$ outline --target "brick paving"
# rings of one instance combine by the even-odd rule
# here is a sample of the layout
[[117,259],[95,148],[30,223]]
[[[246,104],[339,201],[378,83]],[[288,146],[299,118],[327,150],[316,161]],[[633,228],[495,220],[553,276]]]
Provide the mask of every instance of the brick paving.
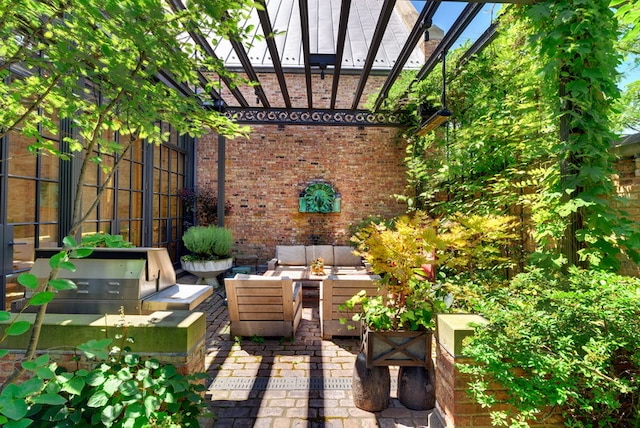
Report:
[[[235,338],[230,336],[226,306],[222,294],[215,294],[195,309],[206,313],[207,323],[206,354],[205,367],[211,378],[207,395],[214,418],[203,423],[203,426],[218,427],[302,428],[308,427],[355,428],[392,427],[441,427],[440,419],[432,411],[414,411],[406,408],[396,399],[395,380],[397,369],[391,368],[392,386],[390,407],[380,412],[366,412],[354,406],[350,384],[355,357],[359,349],[359,340],[348,338],[322,340],[320,336],[317,289],[304,289],[303,318],[295,338]],[[183,276],[179,282],[188,282]]]

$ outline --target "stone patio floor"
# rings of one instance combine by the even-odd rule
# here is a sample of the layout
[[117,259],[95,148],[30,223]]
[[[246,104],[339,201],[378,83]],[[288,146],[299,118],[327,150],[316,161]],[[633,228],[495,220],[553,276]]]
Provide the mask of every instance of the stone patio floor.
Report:
[[[405,408],[396,398],[395,382],[398,368],[391,367],[392,386],[390,407],[380,412],[368,412],[355,407],[352,400],[351,383],[353,367],[360,343],[356,338],[342,338],[322,341],[320,334],[317,289],[304,289],[303,318],[294,339],[270,338],[235,338],[230,336],[229,323],[223,295],[216,293],[194,309],[206,313],[207,327],[205,368],[210,378],[207,394],[214,417],[202,424],[211,427],[260,427],[264,428],[311,427],[353,428],[394,427],[443,427],[437,411],[416,411]],[[189,283],[192,278],[182,276],[178,282]]]

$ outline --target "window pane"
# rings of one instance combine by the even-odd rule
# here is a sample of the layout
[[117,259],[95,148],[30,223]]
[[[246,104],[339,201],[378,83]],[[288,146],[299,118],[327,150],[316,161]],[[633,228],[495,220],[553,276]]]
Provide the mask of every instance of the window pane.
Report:
[[134,164],[133,166],[133,170],[131,188],[134,189],[142,190],[143,165],[139,164]]
[[[99,212],[100,220],[109,220],[113,218],[114,212],[114,190],[110,188],[104,190],[101,196]],[[125,201],[125,204],[128,204],[128,201]]]
[[[85,186],[82,190],[82,210],[86,213],[89,208],[96,198],[97,190],[95,187],[91,187]],[[93,210],[87,218],[87,220],[97,220],[97,214],[96,210]]]
[[16,225],[13,230],[14,234],[13,256],[13,270],[17,271],[29,269],[32,265],[34,255],[35,243],[35,225]]
[[58,224],[41,224],[39,228],[40,234],[39,239],[38,248],[52,248],[58,246]]
[[131,194],[131,199],[130,214],[131,218],[142,218],[142,208],[143,192],[135,192]]
[[18,299],[24,297],[25,288],[18,283],[17,279],[18,275],[8,275],[6,278],[6,305],[5,310],[10,311],[11,309],[11,302]]
[[111,233],[111,222],[109,221],[105,221],[98,223],[98,231],[101,232],[109,234]]
[[128,160],[123,160],[120,165],[118,169],[118,177],[119,179],[118,184],[120,189],[131,189],[131,182],[130,178],[131,170],[131,162]]
[[56,157],[52,155],[40,155],[41,165],[41,178],[46,179],[54,180],[58,180],[59,174],[59,164],[60,160]]
[[36,204],[36,182],[31,180],[9,177],[8,182],[8,214],[7,223],[13,223],[34,222],[36,217],[35,202]]
[[142,246],[142,221],[130,221],[128,228],[126,238],[136,246]]
[[35,155],[28,152],[27,147],[29,144],[33,144],[34,140],[12,132],[9,137],[9,143],[8,147],[9,151],[8,156],[8,171],[10,175],[35,177],[37,164]]
[[46,182],[42,181],[40,187],[41,188],[40,195],[40,222],[55,222],[58,218],[58,183]]

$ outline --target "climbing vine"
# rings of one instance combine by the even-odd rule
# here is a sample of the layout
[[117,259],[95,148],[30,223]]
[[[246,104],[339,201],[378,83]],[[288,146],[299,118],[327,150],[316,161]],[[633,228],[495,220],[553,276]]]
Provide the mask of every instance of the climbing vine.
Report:
[[623,252],[636,261],[640,261],[640,235],[637,222],[632,221],[614,202],[615,190],[611,180],[613,160],[609,150],[616,137],[611,131],[611,105],[619,95],[616,67],[621,59],[615,48],[618,37],[618,23],[608,2],[603,0],[564,1],[546,2],[527,7],[516,8],[516,15],[532,28],[532,41],[545,66],[541,71],[550,97],[557,96],[557,102],[553,104],[559,125],[560,141],[554,149],[561,174],[549,189],[547,196],[557,196],[548,206],[555,217],[565,220],[562,241],[562,253],[570,264],[582,263],[606,269],[619,268],[619,253]]
[[[532,236],[535,241],[527,244],[534,253],[534,262],[556,266],[582,264],[605,269],[617,269],[621,252],[639,262],[640,236],[637,223],[629,219],[611,181],[613,162],[609,149],[616,136],[611,131],[612,104],[619,96],[616,81],[618,23],[607,2],[600,0],[566,1],[541,2],[531,6],[510,6],[500,17],[500,35],[493,43],[461,67],[457,60],[466,47],[450,53],[447,59],[447,107],[455,113],[449,124],[421,137],[415,135],[420,119],[416,112],[413,128],[409,130],[406,162],[408,169],[408,190],[403,197],[412,208],[428,210],[438,215],[449,215],[455,212],[506,213],[519,215],[522,222],[523,236]],[[437,102],[442,86],[437,72],[413,86],[409,95],[412,111],[422,102]]]

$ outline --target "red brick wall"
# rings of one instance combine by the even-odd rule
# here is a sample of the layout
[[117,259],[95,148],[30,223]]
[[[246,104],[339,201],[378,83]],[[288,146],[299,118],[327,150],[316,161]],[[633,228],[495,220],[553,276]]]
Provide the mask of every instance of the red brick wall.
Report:
[[[629,214],[630,218],[640,221],[640,158],[626,158],[618,161],[615,167],[618,174],[614,178],[618,191],[618,195],[628,199],[628,203],[622,207]],[[640,277],[640,266],[632,261],[625,259],[622,264],[621,273]]]
[[[489,409],[483,407],[474,401],[468,390],[469,375],[461,373],[455,365],[470,362],[469,358],[454,357],[439,343],[436,347],[437,354],[435,379],[436,387],[436,407],[446,428],[459,428],[463,427],[486,428],[492,428],[490,411],[509,410],[504,404],[497,405]],[[564,426],[564,420],[558,411],[541,413],[545,416],[544,420],[529,422],[530,426],[540,428],[556,428]],[[490,390],[498,399],[504,399],[500,389],[494,384],[494,389]]]
[[[225,226],[231,228],[236,239],[235,254],[256,254],[262,264],[273,257],[276,244],[312,244],[312,235],[317,235],[319,244],[347,244],[349,236],[349,225],[356,223],[370,215],[394,216],[406,212],[406,206],[396,201],[391,195],[405,193],[404,144],[398,141],[399,130],[391,127],[321,126],[286,125],[283,129],[275,125],[255,125],[248,139],[242,138],[227,141],[225,169],[226,173],[225,191],[227,200],[232,206],[232,213],[226,217]],[[298,196],[313,180],[322,180],[332,185],[341,195],[341,212],[328,214],[298,213]],[[197,185],[208,185],[217,188],[217,135],[211,134],[199,139],[197,155]],[[287,79],[290,95],[297,100],[294,104],[303,107],[306,102],[304,75],[288,75]],[[331,75],[324,79],[314,76],[314,105],[329,99],[331,95],[318,93],[319,86],[330,93]],[[350,95],[357,84],[359,76],[343,76],[341,80]],[[277,80],[260,76],[261,81],[267,93],[277,92]]]

